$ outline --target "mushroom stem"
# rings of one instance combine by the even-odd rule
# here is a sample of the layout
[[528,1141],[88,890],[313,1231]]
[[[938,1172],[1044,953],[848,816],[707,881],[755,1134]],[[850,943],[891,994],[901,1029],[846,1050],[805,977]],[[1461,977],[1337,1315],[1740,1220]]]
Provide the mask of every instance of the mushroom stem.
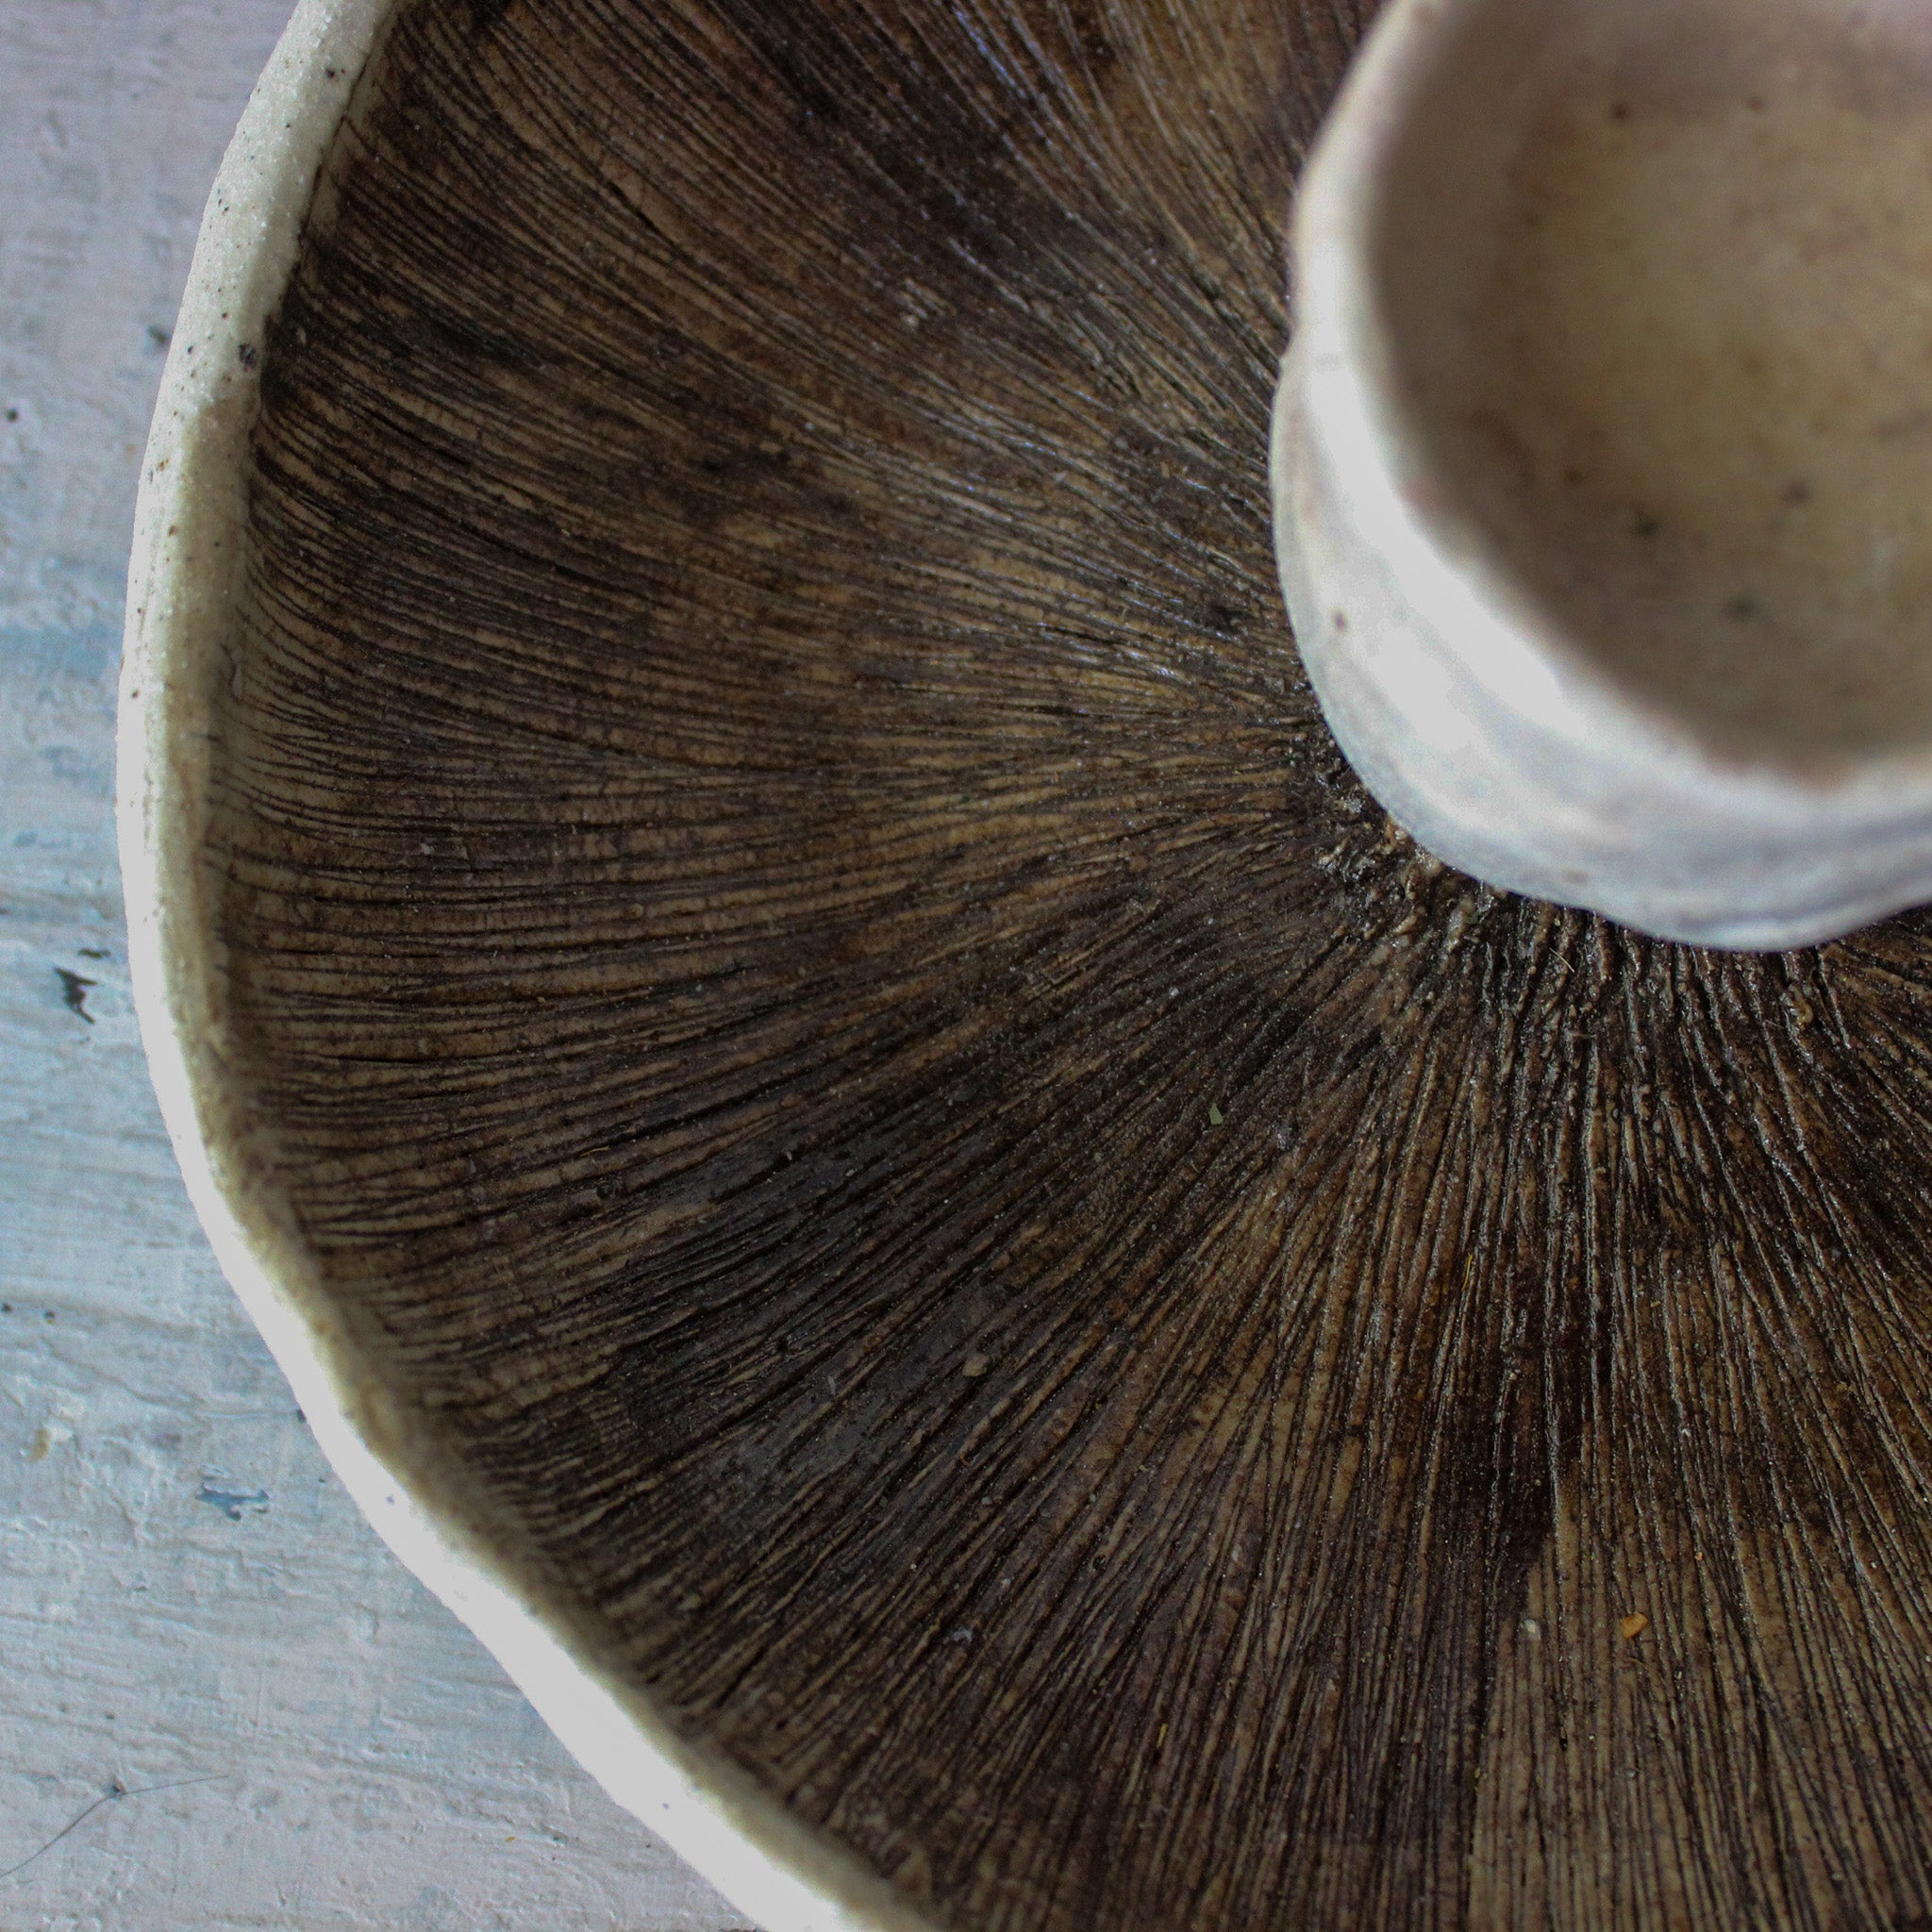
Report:
[[1667,939],[1772,950],[1825,940],[1932,894],[1932,24],[1901,7],[1845,13],[1797,0],[1393,0],[1367,42],[1305,174],[1294,230],[1298,324],[1276,401],[1273,471],[1281,582],[1309,675],[1344,752],[1389,810],[1438,857],[1497,886],[1587,908]]

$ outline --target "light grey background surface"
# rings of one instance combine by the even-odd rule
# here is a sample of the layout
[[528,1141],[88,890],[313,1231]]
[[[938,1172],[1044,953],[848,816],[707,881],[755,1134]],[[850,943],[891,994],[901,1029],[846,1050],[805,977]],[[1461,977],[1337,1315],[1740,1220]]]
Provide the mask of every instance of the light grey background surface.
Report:
[[0,0],[0,1932],[227,1932],[227,1928],[707,1932],[743,1922],[574,1766],[488,1656],[389,1556],[329,1474],[272,1361],[219,1275],[184,1196],[152,1097],[129,1005],[111,815],[113,697],[137,463],[205,193],[239,110],[286,17],[287,0]]

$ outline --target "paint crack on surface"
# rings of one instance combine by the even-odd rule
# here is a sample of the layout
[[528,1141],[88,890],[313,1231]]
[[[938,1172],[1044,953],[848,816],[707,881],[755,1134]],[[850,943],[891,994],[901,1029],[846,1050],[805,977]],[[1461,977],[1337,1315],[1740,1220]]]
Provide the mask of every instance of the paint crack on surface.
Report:
[[0,1871],[0,1879],[10,1878],[25,1871],[68,1837],[104,1806],[129,1797],[137,1797],[219,1780],[224,1774],[209,1774],[195,1777],[171,1781],[146,1787],[127,1788],[117,1778],[112,1780],[107,1791],[90,1803],[64,1826],[28,1856],[12,1866]]
[[90,1024],[94,1024],[94,1018],[85,1008],[85,994],[99,983],[65,968],[56,968],[55,972],[61,984],[63,1003],[67,1008]]
[[198,1490],[196,1500],[219,1510],[232,1522],[241,1522],[245,1510],[265,1511],[269,1506],[269,1497],[266,1491],[260,1489],[245,1492],[227,1490],[204,1479]]

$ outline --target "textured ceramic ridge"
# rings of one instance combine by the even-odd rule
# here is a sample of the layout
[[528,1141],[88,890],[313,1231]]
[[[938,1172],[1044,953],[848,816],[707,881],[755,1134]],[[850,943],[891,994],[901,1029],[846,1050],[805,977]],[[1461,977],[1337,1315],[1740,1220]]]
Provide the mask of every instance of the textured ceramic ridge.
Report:
[[[1911,744],[1809,769],[1709,743],[1691,721],[1639,695],[1571,641],[1496,558],[1468,543],[1464,505],[1414,419],[1376,251],[1398,151],[1425,105],[1446,92],[1476,98],[1491,120],[1534,110],[1544,96],[1535,62],[1569,30],[1613,36],[1621,17],[1654,34],[1660,15],[1646,4],[1545,8],[1506,0],[1392,0],[1371,31],[1304,175],[1293,228],[1297,332],[1277,391],[1272,459],[1278,563],[1300,650],[1328,721],[1353,764],[1394,817],[1435,855],[1495,886],[1601,913],[1650,935],[1730,948],[1774,950],[1824,941],[1932,895],[1932,757]],[[1524,60],[1489,90],[1460,84],[1484,40],[1507,35]]]
[[225,1058],[225,969],[207,896],[208,765],[202,722],[208,681],[236,675],[228,654],[244,539],[249,437],[258,411],[262,341],[289,278],[322,166],[363,68],[397,9],[397,0],[301,0],[249,102],[210,191],[142,464],[130,569],[117,738],[119,840],[135,1006],[162,1114],[191,1197],[225,1274],[266,1340],[336,1473],[390,1548],[488,1647],[562,1741],[608,1791],[758,1924],[778,1932],[914,1932],[923,1923],[869,1874],[798,1825],[747,1782],[694,1762],[655,1711],[543,1601],[539,1577],[476,1524],[458,1476],[416,1423],[393,1411],[329,1306]]

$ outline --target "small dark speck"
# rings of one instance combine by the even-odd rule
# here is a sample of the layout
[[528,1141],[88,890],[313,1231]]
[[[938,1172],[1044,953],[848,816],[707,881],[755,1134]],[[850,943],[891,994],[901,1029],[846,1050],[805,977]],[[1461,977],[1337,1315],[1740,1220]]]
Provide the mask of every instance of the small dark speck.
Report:
[[50,1324],[57,1321],[57,1311],[49,1309],[43,1311],[43,1322]]
[[1766,101],[1762,96],[1753,95],[1747,98],[1747,106],[1750,111],[1762,113],[1766,109]]
[[111,956],[107,950],[95,948],[78,948],[78,957],[92,960],[106,960]]
[[265,1510],[269,1503],[267,1492],[259,1489],[249,1492],[231,1491],[204,1480],[199,1487],[196,1499],[221,1511],[232,1522],[241,1522],[244,1509]]
[[1747,621],[1759,615],[1759,607],[1757,598],[1747,593],[1733,597],[1725,607],[1725,613],[1735,620]]
[[1565,469],[1562,474],[1562,479],[1565,485],[1572,488],[1579,487],[1585,481],[1585,472],[1580,468],[1574,465]]
[[16,407],[8,407],[5,412],[6,420],[9,423],[17,423],[20,419],[20,409]]
[[158,324],[149,324],[146,329],[146,335],[151,346],[157,349],[166,348],[172,341],[172,330]]
[[1339,610],[1333,612],[1331,621],[1334,630],[1338,633],[1345,633],[1349,628],[1348,620],[1345,612]]
[[0,1314],[10,1314],[14,1311],[11,1303],[0,1303]]
[[1784,495],[1784,500],[1788,505],[1798,506],[1808,503],[1812,497],[1812,489],[1807,480],[1798,479],[1789,485]]
[[1648,540],[1655,537],[1662,528],[1662,521],[1657,515],[1640,510],[1634,517],[1633,527],[1635,534],[1641,539]]
[[332,80],[337,77],[338,70],[333,67],[327,67],[324,70],[325,78]]
[[245,342],[238,345],[238,358],[244,369],[251,370],[256,368],[259,359],[258,352],[253,344]]
[[1623,123],[1630,118],[1630,108],[1627,103],[1620,101],[1611,105],[1609,109],[1610,119]]
[[93,1024],[93,1018],[85,1008],[85,994],[98,983],[63,968],[55,968],[56,973],[61,984],[63,1003],[68,1009],[89,1024]]

